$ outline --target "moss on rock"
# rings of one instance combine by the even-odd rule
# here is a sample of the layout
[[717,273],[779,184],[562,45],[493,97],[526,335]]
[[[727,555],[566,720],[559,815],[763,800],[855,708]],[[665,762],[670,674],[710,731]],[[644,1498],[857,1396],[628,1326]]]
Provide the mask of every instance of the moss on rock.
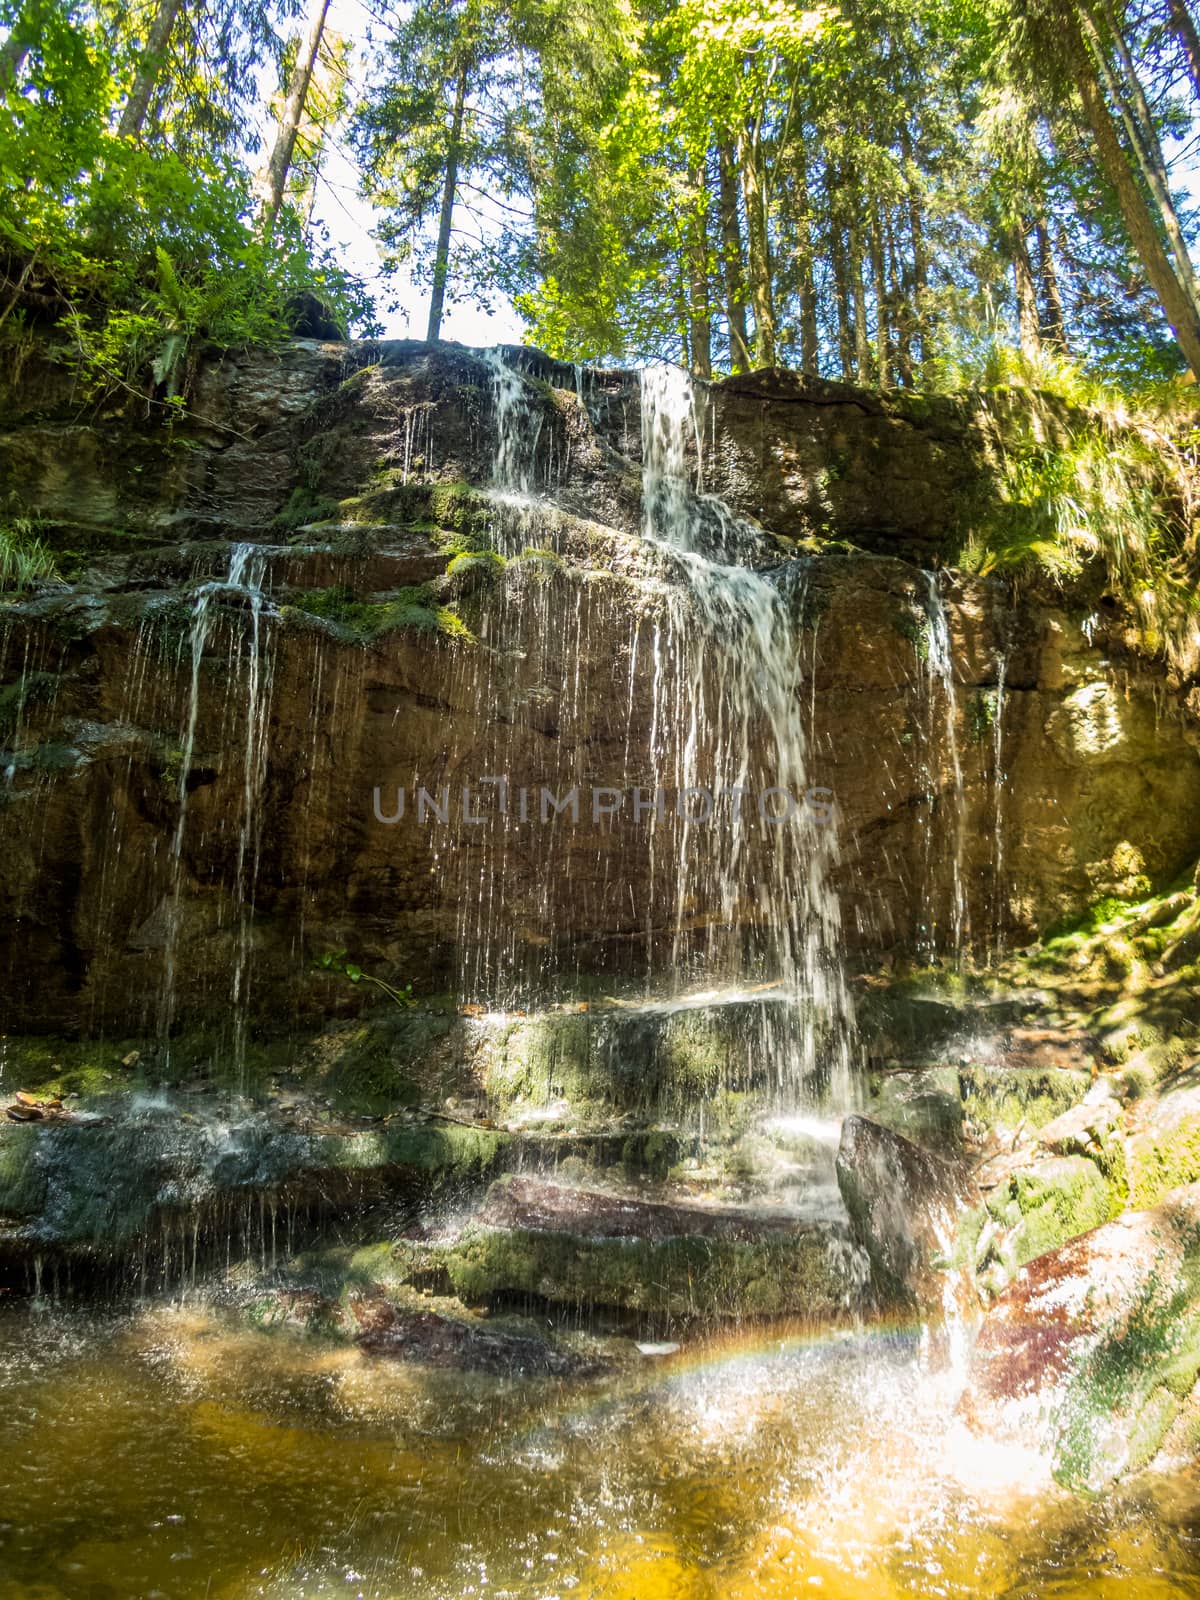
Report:
[[[667,1325],[792,1315],[835,1316],[844,1308],[845,1284],[824,1238],[816,1234],[787,1234],[750,1240],[679,1237],[663,1239],[585,1238],[563,1233],[481,1228],[467,1230],[454,1245],[438,1252],[437,1260],[459,1298],[469,1304],[526,1297],[573,1309],[604,1308]],[[430,1270],[429,1252],[420,1250],[411,1260],[418,1271]]]
[[960,1093],[966,1114],[981,1127],[1012,1129],[1023,1123],[1035,1128],[1042,1126],[1081,1101],[1090,1088],[1091,1078],[1089,1073],[1063,1068],[1042,1068],[971,1066],[960,1070],[958,1077]]

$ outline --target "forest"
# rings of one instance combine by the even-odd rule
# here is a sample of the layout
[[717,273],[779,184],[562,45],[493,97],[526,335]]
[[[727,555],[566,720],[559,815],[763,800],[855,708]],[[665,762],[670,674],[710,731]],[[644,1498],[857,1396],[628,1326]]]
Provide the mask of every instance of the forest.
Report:
[[[5,0],[0,12],[0,336],[10,353],[48,321],[95,393],[132,386],[166,415],[186,405],[190,368],[200,350],[279,338],[298,326],[302,291],[314,291],[343,333],[371,334],[390,272],[413,275],[429,295],[428,337],[437,339],[448,301],[508,299],[527,323],[529,343],[566,360],[677,361],[700,378],[779,365],[862,385],[946,392],[1030,373],[1141,391],[1200,370],[1200,282],[1193,260],[1200,33],[1188,0],[850,0],[807,7],[784,0],[440,0],[373,4],[361,38],[340,31],[337,5],[253,0],[146,0],[130,6],[74,0]],[[336,240],[314,218],[314,202],[333,149],[348,151],[374,215],[384,289],[345,269]]]
[[0,1600],[1195,1600],[1200,1594],[1200,27],[1192,0],[0,0]]

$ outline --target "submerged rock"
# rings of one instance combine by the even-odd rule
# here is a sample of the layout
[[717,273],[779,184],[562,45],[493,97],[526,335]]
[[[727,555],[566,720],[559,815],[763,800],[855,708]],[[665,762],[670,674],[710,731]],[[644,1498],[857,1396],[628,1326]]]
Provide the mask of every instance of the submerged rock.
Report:
[[1194,1388],[1200,1368],[1200,1184],[1174,1191],[1152,1210],[1125,1214],[1028,1263],[987,1314],[973,1354],[960,1412],[974,1431],[991,1439],[1039,1448],[1050,1453],[1056,1478],[1069,1489],[1095,1491],[1149,1463]]
[[547,1341],[501,1329],[487,1329],[432,1311],[421,1311],[399,1306],[381,1297],[362,1296],[351,1302],[350,1311],[360,1329],[356,1342],[370,1354],[448,1370],[479,1371],[504,1376],[578,1376],[597,1369],[594,1364]]

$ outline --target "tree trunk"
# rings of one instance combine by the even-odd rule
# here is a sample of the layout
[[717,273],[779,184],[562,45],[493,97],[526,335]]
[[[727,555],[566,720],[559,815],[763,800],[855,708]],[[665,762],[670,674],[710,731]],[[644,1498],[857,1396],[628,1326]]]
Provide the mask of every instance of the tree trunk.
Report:
[[1168,0],[1168,8],[1172,27],[1181,45],[1195,94],[1200,99],[1200,33],[1188,10],[1186,0]]
[[863,271],[863,257],[861,224],[857,221],[858,202],[856,197],[855,214],[856,220],[852,221],[849,228],[849,270],[854,312],[854,332],[856,375],[860,385],[868,385],[871,380],[870,345],[867,326],[866,305]]
[[15,29],[0,48],[0,93],[7,93],[16,87],[24,63],[30,52],[31,44]]
[[1011,248],[1016,294],[1021,355],[1034,362],[1040,355],[1041,346],[1034,278],[1023,224],[1018,224],[1011,229]]
[[1102,82],[1119,111],[1144,178],[1158,212],[1174,263],[1176,274],[1200,314],[1200,282],[1197,278],[1170,191],[1169,178],[1153,117],[1118,23],[1106,0],[1102,0],[1101,15],[1115,47],[1128,97],[1127,101],[1109,66],[1102,36],[1085,4],[1080,7],[1080,21],[1085,38],[1091,47]]
[[426,336],[429,343],[439,340],[448,277],[451,236],[468,78],[468,64],[465,58],[460,62],[456,87],[435,257],[431,301]]
[[692,374],[707,381],[712,375],[711,352],[711,327],[708,280],[708,197],[704,168],[698,166],[690,175],[696,205],[688,217],[689,307],[689,340]]
[[1134,248],[1192,373],[1200,379],[1200,311],[1176,276],[1152,214],[1134,176],[1102,92],[1096,69],[1079,24],[1069,7],[1055,7],[1063,25],[1057,30],[1082,99],[1085,115],[1095,138],[1100,164],[1115,194]]
[[829,185],[829,251],[835,292],[838,338],[839,374],[843,381],[853,382],[854,339],[850,306],[850,288],[842,220],[834,201],[838,186],[835,178]]
[[889,300],[892,306],[896,338],[896,374],[901,387],[912,387],[913,373],[909,316],[904,294],[901,266],[891,216],[885,212],[884,223],[889,282]]
[[757,137],[748,128],[738,138],[738,162],[747,227],[750,300],[755,319],[755,361],[760,368],[776,365],[776,333],[771,280],[771,268],[765,203],[760,166],[761,150]]
[[912,316],[913,330],[918,346],[917,359],[923,362],[925,355],[926,315],[925,303],[928,278],[928,265],[923,213],[915,182],[911,135],[907,123],[901,119],[900,130],[900,142],[905,165],[905,180],[908,198],[907,202],[913,253],[912,295]]
[[876,307],[876,379],[880,387],[885,390],[891,386],[891,346],[886,275],[878,201],[872,205],[869,235],[869,248]]
[[175,22],[182,5],[182,0],[160,0],[140,59],[136,75],[118,125],[119,137],[137,137],[142,131],[149,109],[150,101],[161,75]]
[[1041,314],[1040,325],[1044,341],[1064,355],[1070,354],[1066,332],[1064,311],[1055,267],[1052,241],[1044,217],[1038,216],[1035,225],[1038,254],[1038,278],[1041,290]]
[[719,200],[722,241],[722,276],[724,285],[729,338],[731,368],[734,373],[750,371],[751,360],[746,319],[743,249],[738,213],[738,191],[734,155],[728,144],[718,146]]
[[278,130],[265,173],[265,190],[262,208],[262,220],[265,230],[269,232],[277,217],[282,204],[304,107],[320,47],[330,0],[315,0],[306,37],[300,44]]
[[812,249],[812,227],[807,165],[802,137],[796,144],[796,189],[797,281],[800,304],[801,370],[816,375],[819,371],[819,343]]

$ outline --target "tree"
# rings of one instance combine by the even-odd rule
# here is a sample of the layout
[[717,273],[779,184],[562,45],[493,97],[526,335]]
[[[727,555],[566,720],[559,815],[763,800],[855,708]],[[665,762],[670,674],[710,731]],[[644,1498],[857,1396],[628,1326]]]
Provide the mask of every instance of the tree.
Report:
[[273,226],[281,207],[312,80],[322,42],[330,0],[314,0],[305,36],[299,43],[278,128],[264,175],[262,217],[267,232]]
[[1109,38],[1084,0],[1021,0],[1017,16],[1028,28],[1027,70],[1064,100],[1076,92],[1094,141],[1099,165],[1115,197],[1131,243],[1189,366],[1200,375],[1200,293],[1169,188],[1153,121],[1124,40],[1111,11],[1100,18]]

